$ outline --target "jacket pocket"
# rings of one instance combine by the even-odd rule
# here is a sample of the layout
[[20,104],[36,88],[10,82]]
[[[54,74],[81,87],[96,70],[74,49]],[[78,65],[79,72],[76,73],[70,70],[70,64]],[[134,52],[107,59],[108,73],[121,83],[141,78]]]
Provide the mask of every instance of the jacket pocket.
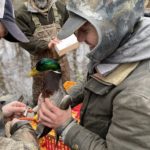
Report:
[[86,83],[85,88],[85,89],[90,91],[96,94],[100,95],[104,95],[108,93],[114,86],[113,84],[109,84],[91,77],[91,79]]

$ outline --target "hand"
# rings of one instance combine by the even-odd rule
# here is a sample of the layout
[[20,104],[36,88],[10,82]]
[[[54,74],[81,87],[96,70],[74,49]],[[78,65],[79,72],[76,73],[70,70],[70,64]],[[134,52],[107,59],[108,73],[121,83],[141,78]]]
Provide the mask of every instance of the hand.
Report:
[[63,110],[54,105],[47,97],[45,100],[45,101],[42,102],[40,106],[40,108],[38,112],[39,122],[48,127],[51,128],[55,129],[63,125],[65,122],[71,118],[71,111],[70,107],[68,110]]
[[14,102],[11,102],[2,107],[2,111],[4,115],[4,117],[10,117],[10,116],[19,114],[25,111],[26,109],[26,105],[24,103],[16,101],[12,101]]
[[60,42],[60,40],[55,37],[56,38],[54,38],[50,41],[48,45],[49,49],[53,48],[54,46]]

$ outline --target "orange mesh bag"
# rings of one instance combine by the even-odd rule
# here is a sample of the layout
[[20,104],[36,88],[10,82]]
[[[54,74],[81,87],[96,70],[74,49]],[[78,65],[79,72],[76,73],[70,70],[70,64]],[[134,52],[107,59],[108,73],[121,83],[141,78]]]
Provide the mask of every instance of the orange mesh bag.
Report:
[[[59,140],[57,145],[56,146],[55,135],[55,131],[53,130],[45,136],[39,139],[39,142],[40,150],[70,150],[70,148],[64,144],[62,140],[61,139]],[[81,105],[79,105],[75,107],[72,110],[72,115],[75,119],[79,121],[80,113],[80,109]],[[34,130],[35,128],[36,130],[37,124],[37,114],[34,118],[35,121],[32,121],[31,124]]]
[[56,143],[55,138],[55,134],[53,130],[49,133],[49,134],[45,136],[40,139],[39,140],[40,150],[70,150],[70,148],[69,147],[65,145],[61,139],[58,141],[57,146]]
[[[56,146],[55,135],[55,131],[53,130],[45,136],[39,139],[39,142],[40,150],[70,150],[70,149],[67,145],[66,146],[60,138],[57,145]],[[79,123],[80,117],[80,111],[81,105],[78,105],[72,109],[72,115]],[[64,83],[64,86],[65,90],[69,90],[68,89],[76,84],[77,83],[72,81],[68,81]],[[35,128],[36,130],[37,125],[37,121],[32,121],[31,124],[34,130]],[[37,118],[37,114],[34,119],[36,120]]]

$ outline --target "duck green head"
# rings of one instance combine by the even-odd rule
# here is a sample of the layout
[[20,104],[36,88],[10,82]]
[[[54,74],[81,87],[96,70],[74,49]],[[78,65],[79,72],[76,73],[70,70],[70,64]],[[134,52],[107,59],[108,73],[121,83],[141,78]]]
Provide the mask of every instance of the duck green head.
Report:
[[50,58],[42,58],[42,59],[38,61],[34,68],[31,68],[33,69],[29,72],[29,76],[34,76],[40,73],[40,72],[49,71],[47,70],[56,72],[60,73],[60,66],[57,60]]

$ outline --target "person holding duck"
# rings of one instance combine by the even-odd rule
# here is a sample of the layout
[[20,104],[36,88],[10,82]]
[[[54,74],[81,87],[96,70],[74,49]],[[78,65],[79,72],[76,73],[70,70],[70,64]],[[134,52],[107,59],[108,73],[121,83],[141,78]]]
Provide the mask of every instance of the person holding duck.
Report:
[[67,9],[69,12],[69,18],[64,25],[58,35],[58,39],[62,40],[75,32],[79,42],[85,41],[89,46],[91,50],[87,56],[90,60],[88,67],[87,81],[82,84],[72,87],[68,92],[72,99],[83,103],[80,116],[81,120],[79,125],[72,117],[70,108],[66,110],[63,110],[59,108],[48,98],[43,101],[38,112],[39,118],[39,122],[48,127],[55,129],[57,133],[61,136],[65,144],[67,144],[72,150],[132,150],[134,149],[149,150],[150,146],[148,139],[150,139],[150,130],[149,126],[150,122],[150,91],[150,64],[150,17],[144,17],[144,0],[91,0],[70,0],[67,5]]

